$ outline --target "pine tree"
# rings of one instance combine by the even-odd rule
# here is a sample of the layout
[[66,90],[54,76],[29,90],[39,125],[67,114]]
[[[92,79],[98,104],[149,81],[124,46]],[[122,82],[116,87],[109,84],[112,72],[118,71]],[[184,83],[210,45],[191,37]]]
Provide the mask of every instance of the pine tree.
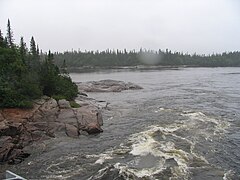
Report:
[[64,59],[63,63],[60,70],[61,70],[61,74],[66,75],[64,76],[69,76],[68,71],[67,73],[67,69],[66,60]]
[[30,52],[33,57],[36,57],[37,56],[37,52],[36,45],[33,35],[31,38],[30,45]]
[[4,39],[0,28],[0,47],[4,47]]
[[12,48],[14,47],[13,37],[13,33],[11,27],[10,21],[8,18],[7,29],[7,42],[9,47]]
[[26,44],[24,41],[23,37],[21,37],[20,42],[20,49],[19,47],[20,54],[22,61],[26,64],[27,49]]
[[38,54],[36,44],[34,38],[35,37],[32,37],[30,43],[30,59],[29,64],[32,68],[34,71],[39,71],[40,69],[40,63],[41,65],[40,60],[40,56]]

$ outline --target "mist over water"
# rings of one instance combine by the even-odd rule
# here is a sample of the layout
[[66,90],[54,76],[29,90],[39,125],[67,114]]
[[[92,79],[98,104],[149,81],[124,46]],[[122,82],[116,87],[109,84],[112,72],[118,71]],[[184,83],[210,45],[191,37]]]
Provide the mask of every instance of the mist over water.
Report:
[[142,62],[143,64],[150,65],[158,65],[161,61],[163,57],[163,54],[159,54],[155,52],[140,52],[139,55],[139,57],[138,57],[141,63]]

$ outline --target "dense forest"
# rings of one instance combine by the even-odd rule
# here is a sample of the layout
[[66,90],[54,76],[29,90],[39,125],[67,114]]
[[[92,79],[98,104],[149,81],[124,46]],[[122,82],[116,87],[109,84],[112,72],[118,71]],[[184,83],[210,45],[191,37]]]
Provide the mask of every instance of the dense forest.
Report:
[[13,33],[11,27],[10,22],[8,19],[6,36],[4,38],[0,29],[0,108],[7,107],[13,107],[30,108],[33,104],[33,100],[39,98],[43,95],[51,96],[57,99],[63,99],[73,100],[77,96],[78,90],[76,85],[74,84],[64,68],[60,72],[60,70],[54,63],[54,58],[53,54],[49,51],[47,55],[43,59],[39,52],[39,48],[32,36],[30,43],[30,48],[28,49],[22,36],[19,46],[14,43]]
[[173,52],[167,49],[166,51],[161,50],[157,51],[145,50],[141,49],[138,51],[117,50],[95,51],[84,51],[86,52],[79,51],[75,51],[60,53],[55,53],[56,61],[57,66],[61,66],[65,59],[67,67],[81,67],[85,66],[96,67],[103,67],[126,66],[149,65],[172,66],[194,66],[201,67],[231,67],[240,66],[240,52],[231,52],[219,54],[205,55],[199,55],[195,54],[191,55],[178,52]]

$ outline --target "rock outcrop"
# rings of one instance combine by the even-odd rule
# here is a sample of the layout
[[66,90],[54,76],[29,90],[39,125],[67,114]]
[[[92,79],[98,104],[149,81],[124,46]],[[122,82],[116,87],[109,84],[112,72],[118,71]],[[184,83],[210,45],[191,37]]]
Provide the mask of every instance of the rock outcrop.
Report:
[[77,83],[79,90],[87,92],[120,92],[126,90],[134,90],[141,89],[143,88],[135,84],[130,82],[126,83],[122,81],[110,80],[100,80],[102,81],[97,81],[81,82]]
[[64,135],[74,138],[78,138],[79,135],[84,134],[84,135],[88,134],[99,133],[103,131],[101,127],[103,123],[101,112],[101,108],[93,99],[83,96],[79,96],[78,101],[81,107],[79,108],[71,108],[68,101],[64,100],[57,101],[48,97],[43,97],[42,99],[35,101],[33,109],[17,109],[19,108],[4,109],[0,110],[0,163],[5,163],[16,164],[21,162],[25,158],[29,156],[29,153],[24,152],[25,147],[26,147],[34,142],[41,142],[50,138]]

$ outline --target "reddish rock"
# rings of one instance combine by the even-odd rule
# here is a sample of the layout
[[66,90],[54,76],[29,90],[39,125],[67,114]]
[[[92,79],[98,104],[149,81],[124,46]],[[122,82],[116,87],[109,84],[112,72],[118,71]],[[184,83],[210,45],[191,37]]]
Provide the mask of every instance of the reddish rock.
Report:
[[9,121],[23,123],[21,122],[26,122],[26,120],[31,119],[39,107],[39,105],[35,105],[34,108],[30,109],[11,108],[3,109],[2,111],[2,115],[5,119]]

